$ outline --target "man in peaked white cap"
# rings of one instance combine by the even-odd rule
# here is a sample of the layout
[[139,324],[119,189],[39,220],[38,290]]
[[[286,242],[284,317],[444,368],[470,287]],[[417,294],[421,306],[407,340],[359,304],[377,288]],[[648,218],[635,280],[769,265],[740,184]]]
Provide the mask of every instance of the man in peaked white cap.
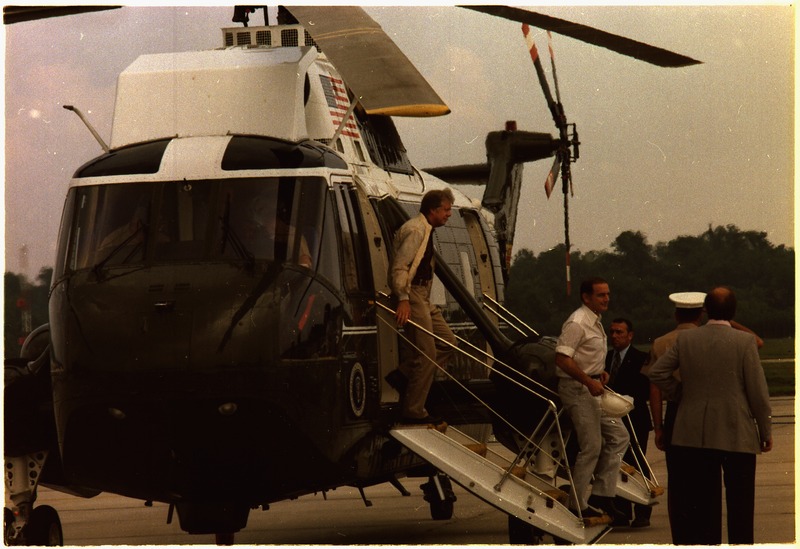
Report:
[[[664,335],[655,339],[651,348],[649,364],[653,364],[672,347],[681,331],[698,327],[701,322],[706,292],[679,292],[670,294],[669,298],[675,307],[674,317],[677,323],[676,328]],[[662,395],[660,389],[651,383],[650,398],[650,407],[654,424],[655,444],[661,450],[665,452],[669,444],[669,437],[676,410],[677,403],[673,401],[667,405],[666,417],[662,423]]]
[[[664,335],[655,339],[651,348],[649,366],[651,366],[673,346],[677,340],[679,333],[686,330],[697,328],[701,323],[706,292],[680,292],[671,294],[669,298],[675,306],[674,316],[677,323],[676,328]],[[662,415],[662,393],[659,387],[650,383],[650,406],[654,429],[654,441],[658,449],[664,451],[668,476],[671,462],[670,442],[678,405],[678,395],[669,395],[665,415]],[[673,508],[670,491],[667,491],[667,511],[672,525]]]
[[706,296],[706,292],[679,292],[677,293],[670,294],[669,298],[674,304],[676,308],[683,309],[692,309],[703,308],[704,302]]

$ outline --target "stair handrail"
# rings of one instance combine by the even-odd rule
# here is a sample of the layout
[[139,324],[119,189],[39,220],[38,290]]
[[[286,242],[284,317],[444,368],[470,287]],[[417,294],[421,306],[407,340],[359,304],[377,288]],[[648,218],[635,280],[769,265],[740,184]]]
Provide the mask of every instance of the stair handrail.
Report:
[[[500,308],[508,315],[518,322],[534,335],[539,336],[540,334],[534,329],[528,325],[499,302],[489,295],[484,292],[483,297],[488,300],[494,305]],[[485,307],[487,308],[510,325],[522,333],[523,331],[493,310],[484,304]],[[527,336],[531,334],[523,334]]]
[[[540,394],[532,388],[525,385],[501,371],[493,368],[488,364],[478,359],[451,342],[444,339],[412,320],[408,320],[408,323],[470,359],[483,365],[488,369],[514,383],[530,393],[546,402],[548,409],[536,429],[529,435],[522,432],[469,389],[444,368],[440,367],[433,358],[428,356],[395,327],[382,317],[376,317],[393,330],[407,343],[428,360],[447,376],[526,441],[525,448],[532,447],[541,452],[559,466],[561,463],[554,458],[543,448],[533,440],[544,422],[549,412],[553,414],[553,423],[557,425],[562,449],[564,452],[566,447],[559,419],[564,410],[559,410],[554,401]],[[508,368],[509,366],[466,340],[454,334],[457,340],[462,342],[500,364]],[[518,372],[520,376],[542,387],[551,393],[557,394],[549,388],[522,373]],[[375,300],[375,304],[384,310],[394,315],[396,311]],[[563,464],[567,471],[570,484],[572,484],[572,477],[568,463]],[[516,460],[506,472],[505,478],[512,471],[518,460]],[[384,292],[378,292],[382,297],[389,297]]]

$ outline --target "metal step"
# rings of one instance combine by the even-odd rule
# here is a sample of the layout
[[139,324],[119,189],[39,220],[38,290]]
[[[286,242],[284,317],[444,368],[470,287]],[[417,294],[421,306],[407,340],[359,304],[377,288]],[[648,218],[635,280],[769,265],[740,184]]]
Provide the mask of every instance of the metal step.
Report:
[[464,488],[496,508],[552,535],[574,544],[589,544],[597,541],[610,529],[608,524],[595,524],[588,520],[586,524],[566,507],[566,494],[549,481],[532,474],[520,467],[512,467],[513,461],[452,427],[419,425],[415,426],[398,426],[390,430],[389,434]]
[[664,488],[651,481],[647,480],[642,474],[631,465],[623,463],[621,464],[619,478],[617,482],[617,495],[632,502],[647,505],[654,505],[658,503],[655,498],[664,494]]

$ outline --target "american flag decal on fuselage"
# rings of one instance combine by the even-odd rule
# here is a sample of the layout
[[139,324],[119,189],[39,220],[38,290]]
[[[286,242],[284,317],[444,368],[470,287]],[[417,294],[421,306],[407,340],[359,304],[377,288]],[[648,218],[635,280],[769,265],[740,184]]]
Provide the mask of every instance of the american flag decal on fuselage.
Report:
[[[320,78],[334,127],[338,128],[349,107],[349,102],[346,90],[343,81],[327,75],[320,75]],[[358,129],[352,114],[347,121],[341,133],[346,136],[354,138],[359,138]]]

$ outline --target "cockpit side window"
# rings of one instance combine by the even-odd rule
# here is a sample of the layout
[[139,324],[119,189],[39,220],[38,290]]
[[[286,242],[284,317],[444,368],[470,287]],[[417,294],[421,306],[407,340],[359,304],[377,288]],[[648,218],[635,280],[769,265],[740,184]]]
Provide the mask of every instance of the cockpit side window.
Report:
[[73,190],[67,194],[59,232],[58,246],[53,281],[58,280],[65,272],[69,265],[69,259],[68,255],[73,225],[73,217],[75,214],[75,198],[76,192]]
[[324,218],[322,226],[321,242],[319,247],[318,264],[317,272],[331,283],[334,288],[341,288],[341,263],[337,235],[339,231],[336,225],[336,218],[334,211],[336,202],[333,196],[333,191],[328,191],[329,195],[326,196]]

